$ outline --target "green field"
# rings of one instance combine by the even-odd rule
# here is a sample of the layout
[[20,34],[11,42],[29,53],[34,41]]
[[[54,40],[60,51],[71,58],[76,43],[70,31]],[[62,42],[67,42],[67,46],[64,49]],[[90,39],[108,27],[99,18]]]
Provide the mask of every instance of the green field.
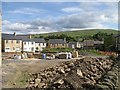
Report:
[[114,33],[112,34],[116,34],[119,32],[117,30],[109,29],[85,29],[87,30],[83,30],[69,31],[55,32],[51,33],[41,34],[36,34],[32,36],[35,37],[43,36],[54,35],[58,35],[65,34],[69,36],[75,37],[80,36],[92,36],[92,35],[97,33],[100,32],[109,34]]

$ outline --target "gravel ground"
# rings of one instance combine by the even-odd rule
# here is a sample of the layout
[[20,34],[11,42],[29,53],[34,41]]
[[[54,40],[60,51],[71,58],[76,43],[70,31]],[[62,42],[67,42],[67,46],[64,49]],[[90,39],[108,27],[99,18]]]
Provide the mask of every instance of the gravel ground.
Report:
[[[15,85],[17,80],[20,78],[21,78],[22,74],[29,73],[34,73],[44,70],[45,68],[52,67],[56,65],[58,65],[62,63],[63,62],[68,61],[70,61],[65,59],[59,60],[55,59],[57,60],[4,60],[2,63],[2,81],[0,78],[0,80],[2,83],[2,87],[5,88],[11,88],[20,87],[21,85],[22,84]],[[25,83],[24,85],[26,85]]]

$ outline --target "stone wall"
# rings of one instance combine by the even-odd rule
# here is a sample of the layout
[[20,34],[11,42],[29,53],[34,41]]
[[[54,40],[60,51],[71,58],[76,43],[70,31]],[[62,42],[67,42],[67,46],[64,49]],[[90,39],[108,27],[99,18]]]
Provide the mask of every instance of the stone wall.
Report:
[[96,85],[95,88],[95,90],[120,90],[118,88],[119,84],[118,86],[119,82],[118,75],[118,71],[119,69],[118,64],[114,64],[112,67],[112,69],[105,74],[99,81]]

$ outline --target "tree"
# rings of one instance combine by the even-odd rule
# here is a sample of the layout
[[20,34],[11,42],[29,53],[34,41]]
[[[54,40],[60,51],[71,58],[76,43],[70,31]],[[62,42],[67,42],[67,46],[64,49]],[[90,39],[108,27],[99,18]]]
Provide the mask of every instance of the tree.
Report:
[[95,34],[94,33],[93,38],[94,40],[98,40],[103,41],[103,39],[107,36],[109,35],[106,33],[99,32]]
[[37,46],[36,48],[37,52],[39,49]]
[[111,35],[107,35],[104,39],[104,46],[106,51],[115,51],[116,49],[116,40],[114,36],[112,35],[114,34],[109,34]]

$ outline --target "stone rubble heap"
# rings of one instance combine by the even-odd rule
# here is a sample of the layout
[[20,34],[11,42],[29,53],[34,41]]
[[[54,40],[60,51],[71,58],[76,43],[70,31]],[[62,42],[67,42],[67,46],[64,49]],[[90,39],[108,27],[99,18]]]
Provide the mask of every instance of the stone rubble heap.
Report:
[[45,70],[38,73],[29,74],[31,75],[31,78],[26,82],[29,82],[28,86],[25,88],[29,90],[31,89],[38,88],[45,88],[49,90],[49,88],[68,88],[73,90],[77,88],[79,88],[83,90],[85,90],[85,88],[90,88],[88,90],[91,88],[95,88],[94,87],[98,81],[106,72],[110,70],[112,65],[113,65],[113,61],[111,60],[100,58],[86,57],[82,59],[79,59],[71,61],[67,61],[58,66],[46,68]]

